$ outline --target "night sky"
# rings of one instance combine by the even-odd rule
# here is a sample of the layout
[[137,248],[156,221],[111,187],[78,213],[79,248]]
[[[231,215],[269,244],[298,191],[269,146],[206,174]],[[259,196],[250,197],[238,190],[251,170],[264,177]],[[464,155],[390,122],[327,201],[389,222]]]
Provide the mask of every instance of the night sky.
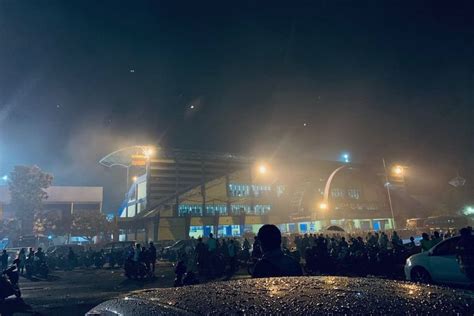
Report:
[[379,163],[382,156],[391,161],[401,161],[431,175],[442,166],[449,166],[447,174],[472,175],[474,160],[474,13],[472,2],[423,1],[257,1],[174,1],[74,1],[0,0],[0,174],[5,174],[16,164],[36,164],[55,175],[55,184],[86,185],[105,185],[107,209],[116,209],[121,192],[114,187],[125,177],[122,170],[106,170],[96,163],[102,156],[125,145],[150,143],[168,147],[234,152],[264,157],[294,155],[336,160],[343,151],[350,152],[354,160]]

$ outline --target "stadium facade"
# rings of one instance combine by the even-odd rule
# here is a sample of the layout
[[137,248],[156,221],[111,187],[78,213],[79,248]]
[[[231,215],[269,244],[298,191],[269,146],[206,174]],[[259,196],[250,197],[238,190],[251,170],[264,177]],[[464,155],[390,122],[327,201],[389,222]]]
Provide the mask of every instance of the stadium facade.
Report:
[[[119,234],[121,240],[175,240],[208,235],[211,231],[218,236],[240,236],[246,233],[254,233],[265,223],[277,224],[284,233],[310,233],[322,231],[330,225],[337,225],[348,231],[367,230],[385,230],[394,227],[382,178],[368,166],[330,161],[292,159],[262,162],[252,158],[228,154],[160,149],[156,157],[147,159],[142,173],[132,185],[118,214]],[[328,205],[321,207],[322,200]]]

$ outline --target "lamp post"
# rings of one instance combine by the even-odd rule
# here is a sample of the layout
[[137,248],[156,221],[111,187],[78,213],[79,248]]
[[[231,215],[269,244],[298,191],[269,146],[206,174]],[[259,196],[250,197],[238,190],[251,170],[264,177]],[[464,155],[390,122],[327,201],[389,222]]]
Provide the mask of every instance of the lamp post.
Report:
[[[392,218],[393,226],[393,230],[397,229],[396,228],[396,223],[395,223],[393,207],[392,202],[390,190],[389,176],[388,175],[385,159],[383,157],[382,160],[384,169],[385,179],[385,185],[387,189],[387,193],[389,204],[390,209]],[[397,170],[401,173],[399,174],[403,174],[403,168],[399,167],[401,166],[396,167],[398,166],[394,167],[394,172],[397,173],[395,170]]]

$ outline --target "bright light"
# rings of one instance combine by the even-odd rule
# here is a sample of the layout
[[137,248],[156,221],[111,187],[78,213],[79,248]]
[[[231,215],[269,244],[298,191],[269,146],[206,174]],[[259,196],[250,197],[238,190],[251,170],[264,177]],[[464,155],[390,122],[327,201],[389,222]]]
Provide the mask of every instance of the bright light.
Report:
[[341,157],[342,157],[342,161],[346,163],[349,163],[350,161],[350,155],[347,153],[343,153]]
[[397,165],[393,167],[392,170],[393,173],[398,176],[402,176],[404,172],[404,170],[402,166],[398,165]]
[[261,164],[258,168],[258,170],[260,174],[264,174],[267,173],[267,168],[266,166],[262,164],[262,166]]
[[9,176],[5,175],[1,178],[3,181],[8,181],[8,177]]
[[319,208],[322,210],[326,210],[328,209],[328,205],[325,203],[323,202],[319,204]]
[[136,182],[138,178],[136,177],[138,176],[135,176],[132,178],[133,182]]
[[474,206],[469,206],[465,207],[463,211],[464,215],[474,215]]
[[144,156],[148,159],[155,155],[155,149],[152,147],[149,147],[145,148],[143,152]]
[[196,107],[194,105],[190,105],[190,109],[194,109]]

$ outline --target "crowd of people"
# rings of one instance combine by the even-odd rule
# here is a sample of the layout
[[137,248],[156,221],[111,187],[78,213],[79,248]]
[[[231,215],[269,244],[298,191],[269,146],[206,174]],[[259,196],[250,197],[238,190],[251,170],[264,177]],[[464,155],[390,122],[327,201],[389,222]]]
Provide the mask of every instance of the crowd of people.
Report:
[[[215,238],[212,233],[204,241],[201,237],[197,241],[195,247],[184,247],[179,251],[175,269],[176,276],[175,286],[193,284],[222,277],[229,279],[244,266],[253,277],[260,277],[278,275],[300,275],[304,272],[309,275],[325,274],[338,275],[355,275],[359,276],[378,275],[394,278],[402,278],[404,265],[407,258],[416,253],[429,250],[444,239],[452,236],[453,232],[440,233],[435,231],[431,234],[423,233],[419,244],[412,236],[405,244],[396,232],[367,232],[363,234],[353,235],[344,233],[289,235],[282,236],[278,228],[273,225],[264,225],[255,237],[240,238]],[[102,268],[106,261],[110,267],[124,267],[126,276],[139,278],[152,277],[155,273],[155,266],[160,253],[151,241],[147,246],[138,243],[120,251],[113,251],[106,254],[103,249],[94,251],[90,247],[82,253],[77,255],[70,246],[67,254],[46,256],[42,249],[21,249],[16,258],[19,272],[39,270],[48,263],[51,267],[63,267],[68,270],[80,266]],[[461,240],[458,248],[458,259],[462,270],[471,277],[473,276],[474,258],[472,228],[465,228],[461,231]],[[4,250],[0,255],[0,262],[4,271],[8,265],[8,253]]]
[[[241,266],[254,265],[248,271],[254,276],[266,276],[276,271],[270,263],[275,262],[285,262],[290,266],[289,262],[294,262],[303,268],[306,274],[313,275],[319,274],[352,275],[362,276],[377,275],[393,278],[403,278],[403,267],[407,258],[416,253],[427,251],[444,239],[453,236],[454,232],[448,231],[442,233],[435,231],[431,234],[423,233],[419,244],[412,236],[404,243],[401,237],[394,231],[390,233],[384,232],[368,232],[364,234],[355,235],[338,233],[324,234],[310,234],[287,236],[281,237],[280,231],[274,225],[264,225],[251,244],[248,238],[243,239],[242,244],[238,239],[230,238],[217,239],[211,234],[205,243],[200,237],[193,251],[184,251],[179,254],[176,271],[178,281],[178,285],[185,284],[185,276],[189,273],[194,277],[196,273],[202,279],[211,279],[223,276],[230,278]],[[472,266],[471,261],[473,256],[471,247],[465,246],[466,250],[463,256],[466,268]],[[267,236],[271,236],[270,241],[265,242]],[[278,248],[272,242],[278,243]],[[289,275],[298,275],[293,272]],[[467,229],[471,235],[472,230]]]

